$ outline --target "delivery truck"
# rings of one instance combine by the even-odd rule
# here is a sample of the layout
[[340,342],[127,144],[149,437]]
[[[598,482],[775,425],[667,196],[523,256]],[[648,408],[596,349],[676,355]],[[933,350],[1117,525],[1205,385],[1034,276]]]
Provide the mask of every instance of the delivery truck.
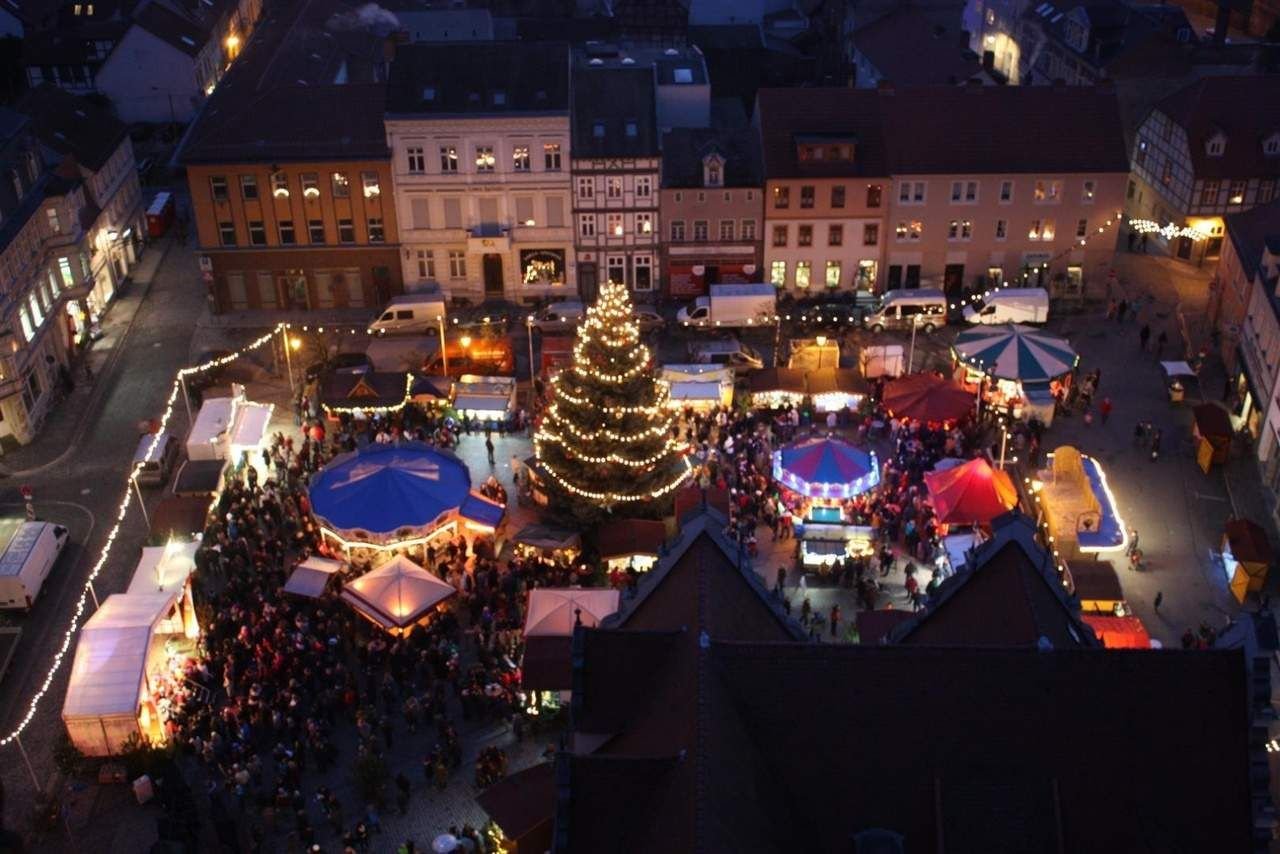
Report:
[[744,327],[772,324],[776,315],[776,287],[768,283],[747,284],[712,284],[708,296],[699,297],[690,305],[680,310],[677,315],[677,321],[683,326],[712,327]]
[[68,531],[65,527],[48,522],[28,521],[15,517],[0,519],[0,542],[4,550],[0,553],[0,608],[29,610],[36,599],[68,539]]
[[1047,322],[1049,310],[1049,296],[1044,288],[1005,288],[994,290],[974,304],[964,306],[963,313],[965,320],[972,324],[1001,324],[1006,323],[1037,324]]

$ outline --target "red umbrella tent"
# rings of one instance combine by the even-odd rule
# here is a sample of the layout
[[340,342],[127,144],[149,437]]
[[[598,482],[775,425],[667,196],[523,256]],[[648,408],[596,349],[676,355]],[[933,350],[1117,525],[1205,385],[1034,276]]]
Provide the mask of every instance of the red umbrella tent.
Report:
[[883,395],[884,406],[893,416],[929,421],[949,421],[958,420],[969,414],[975,403],[975,396],[956,382],[928,373],[922,373],[901,377],[886,384]]
[[930,499],[940,522],[951,524],[985,524],[1012,508],[1017,503],[1017,494],[1014,485],[1006,472],[993,469],[985,459],[978,458],[945,470],[928,472],[924,476]]

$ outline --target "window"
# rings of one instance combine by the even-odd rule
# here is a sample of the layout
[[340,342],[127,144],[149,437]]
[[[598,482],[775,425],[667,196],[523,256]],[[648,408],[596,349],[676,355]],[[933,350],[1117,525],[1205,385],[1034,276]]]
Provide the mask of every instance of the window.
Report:
[[802,185],[800,189],[800,199],[799,206],[803,209],[811,209],[814,205],[814,187],[811,185]]
[[964,201],[967,203],[976,203],[978,196],[978,183],[975,181],[965,181],[964,196]]
[[603,122],[595,122],[592,127],[592,132],[593,138],[603,139],[605,135],[605,127]]
[[649,291],[653,288],[652,269],[652,258],[648,255],[637,254],[633,260],[633,288],[637,291]]
[[424,229],[429,228],[429,200],[424,197],[415,197],[410,199],[411,228],[416,229]]
[[316,245],[323,245],[326,241],[325,230],[323,221],[318,219],[312,219],[308,221],[308,238],[310,243]]
[[317,199],[320,194],[318,182],[318,173],[301,173],[300,180],[304,199]]
[[384,230],[382,217],[371,217],[367,219],[368,237],[369,243],[380,243],[384,242]]
[[788,236],[789,226],[785,225],[774,225],[772,231],[772,246],[777,247],[785,247],[788,243]]
[[[228,198],[228,188],[226,176],[210,176],[210,185],[212,196],[215,202],[225,202]],[[17,194],[21,196],[21,189]]]
[[1003,204],[1008,204],[1013,201],[1014,182],[1006,180],[1001,182],[1000,186],[999,201]]
[[236,235],[234,223],[230,222],[219,222],[218,226],[220,246],[236,246]]
[[475,147],[475,160],[476,172],[481,173],[494,173],[496,166],[496,158],[493,145],[484,145]]
[[670,236],[671,241],[676,242],[683,242],[685,239],[685,223],[681,220],[675,220],[671,221]]
[[583,237],[594,237],[596,233],[596,218],[594,214],[580,214],[578,218],[579,222],[579,234]]
[[1275,197],[1275,189],[1276,183],[1274,179],[1264,179],[1259,182],[1256,199],[1257,204],[1261,205],[1272,201]]
[[956,204],[962,200],[964,182],[956,181],[951,183],[951,201]]
[[770,282],[777,287],[783,287],[786,285],[787,271],[787,266],[786,261],[778,260],[771,262],[770,271]]
[[294,226],[292,220],[282,220],[278,222],[279,243],[282,245],[294,245],[296,241]]
[[1264,155],[1269,156],[1280,154],[1280,134],[1274,134],[1264,141],[1263,147]]
[[345,198],[349,197],[350,191],[350,186],[348,176],[342,172],[334,172],[331,174],[332,190],[334,198]]
[[1218,205],[1218,198],[1220,190],[1220,182],[1217,180],[1205,180],[1202,185],[1200,203],[1203,206],[1207,206],[1212,207]]
[[799,225],[797,235],[797,245],[801,247],[807,247],[812,245],[813,229],[812,225]]
[[696,195],[696,201],[700,204],[706,202],[706,192],[699,191]]
[[622,177],[615,177],[611,176],[606,178],[606,197],[612,199],[622,198],[624,184]]
[[624,234],[624,219],[622,213],[607,213],[607,231],[606,236],[611,237],[622,237]]
[[580,199],[594,199],[594,179],[587,177],[585,178],[579,178],[577,182],[577,194]]
[[882,185],[868,185],[866,189],[866,206],[869,208],[877,208],[881,206],[882,192]]
[[1143,166],[1145,163],[1147,155],[1147,142],[1144,140],[1140,140],[1137,145],[1134,160],[1136,166]]
[[1055,236],[1055,225],[1053,220],[1045,220],[1041,232],[1041,238],[1045,241],[1052,241]]
[[643,176],[635,178],[635,194],[637,198],[648,198],[651,196],[652,186],[651,178],[647,176]]
[[1005,240],[1007,237],[1007,220],[1003,219],[999,219],[996,221],[995,232],[995,240]]
[[548,227],[555,228],[561,228],[565,226],[564,209],[564,199],[560,196],[548,196],[546,199],[547,217],[546,223]]
[[959,233],[959,221],[955,220],[950,220],[948,228],[948,240],[954,240],[958,239]]
[[790,196],[789,191],[789,187],[785,186],[775,186],[773,191],[774,195],[774,209],[785,209],[789,208],[789,202]]
[[466,276],[466,257],[464,251],[454,250],[450,250],[448,254],[449,266],[449,274],[451,279],[464,279]]
[[925,201],[926,189],[926,182],[921,181],[915,182],[904,181],[900,183],[899,192],[899,202],[905,204],[920,204]]
[[1228,198],[1228,204],[1235,206],[1242,205],[1244,202],[1247,183],[1245,180],[1233,180],[1231,183]]
[[798,288],[809,288],[811,280],[811,262],[807,261],[798,261],[796,264],[795,277],[795,286]]
[[963,220],[961,223],[961,230],[960,232],[962,240],[970,240],[972,235],[972,223],[968,220]]
[[1043,220],[1032,220],[1027,237],[1031,240],[1051,241],[1054,237],[1055,230],[1053,220]]
[[425,152],[423,146],[411,146],[406,148],[407,167],[407,171],[412,174],[425,174]]
[[261,220],[250,220],[247,224],[249,239],[251,245],[262,246],[267,244],[265,229],[264,224]]
[[828,227],[828,246],[843,246],[843,225],[839,224],[833,224]]
[[910,241],[915,242],[920,240],[922,235],[923,225],[922,221],[900,221],[897,226],[896,231],[896,239],[899,241]]
[[1162,165],[1161,172],[1161,182],[1167,186],[1171,185],[1172,181],[1172,163],[1171,159],[1165,159]]
[[1041,234],[1042,224],[1041,220],[1035,219],[1031,221],[1031,222],[1028,232],[1028,238],[1031,240],[1039,240]]
[[624,125],[624,132],[627,137],[634,138],[638,136],[638,124],[634,120],[630,121],[626,121]]
[[948,240],[967,240],[971,238],[971,221],[965,220],[953,220],[949,222],[948,233]]
[[462,220],[462,204],[460,198],[452,197],[444,198],[444,208],[445,228],[450,229],[460,229],[463,227]]
[[419,279],[435,279],[435,271],[434,256],[432,250],[416,250],[417,271]]
[[1207,153],[1211,156],[1222,156],[1225,150],[1225,139],[1220,136],[1216,136],[1209,140],[1206,147]]
[[272,195],[276,198],[288,198],[290,193],[287,174],[283,172],[274,172],[271,176]]
[[522,226],[533,226],[537,224],[533,212],[534,206],[534,198],[529,196],[518,196],[514,198],[515,206],[515,216],[516,224]]
[[705,220],[695,220],[693,223],[693,240],[696,242],[706,242],[708,238],[708,222]]
[[1082,191],[1081,202],[1084,204],[1091,204],[1095,201],[1096,193],[1096,182],[1091,180],[1085,180],[1082,185]]
[[558,143],[547,143],[543,145],[544,155],[544,167],[545,171],[560,171],[561,167],[561,145]]
[[1083,238],[1086,236],[1088,229],[1088,222],[1086,218],[1082,218],[1077,221],[1076,232],[1076,237]]
[[355,242],[355,233],[352,219],[338,219],[338,243],[349,244]]
[[259,198],[258,186],[255,175],[240,175],[240,183],[242,198],[246,200],[255,200]]
[[710,157],[704,162],[704,185],[708,187],[719,187],[723,185],[723,178],[722,163],[718,158]]
[[733,241],[735,237],[736,224],[735,220],[729,219],[719,220],[719,239],[722,241]]
[[58,211],[56,207],[51,207],[46,209],[47,224],[51,233],[56,234],[60,233],[60,221]]
[[841,261],[826,261],[825,282],[827,287],[832,288],[837,288],[840,286],[841,274]]
[[831,189],[831,199],[830,203],[832,208],[837,209],[841,209],[845,207],[846,201],[846,189],[844,185],[834,185]]
[[441,173],[457,173],[459,170],[459,157],[457,147],[453,145],[447,145],[439,147],[440,163]]
[[741,238],[744,240],[756,240],[756,223],[754,219],[743,219],[741,225]]
[[639,234],[648,235],[653,234],[653,227],[652,214],[648,213],[635,213],[636,232]]
[[520,172],[526,172],[531,170],[531,166],[529,148],[527,145],[519,145],[512,148],[513,171]]
[[1035,182],[1033,190],[1033,200],[1037,203],[1056,203],[1060,201],[1061,181],[1053,180],[1048,181],[1040,180]]
[[877,223],[864,224],[864,231],[863,242],[864,246],[874,246],[878,244],[878,231],[879,227]]

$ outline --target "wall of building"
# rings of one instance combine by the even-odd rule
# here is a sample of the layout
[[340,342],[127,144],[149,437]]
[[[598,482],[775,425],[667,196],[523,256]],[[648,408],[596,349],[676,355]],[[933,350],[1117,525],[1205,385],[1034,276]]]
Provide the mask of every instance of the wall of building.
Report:
[[660,186],[660,158],[642,158],[597,160],[577,159],[573,161],[573,204],[578,288],[583,297],[593,298],[598,284],[611,280],[625,283],[639,296],[648,296],[659,289],[659,239],[663,226],[659,216]]
[[[394,119],[386,122],[392,157],[404,280],[411,290],[437,281],[449,295],[479,301],[487,296],[520,302],[572,293],[575,268],[570,174],[568,117],[564,115],[543,117],[491,117],[463,120]],[[475,154],[479,146],[493,147],[495,160],[493,172],[480,172]],[[454,148],[458,156],[458,172],[444,171],[442,148]],[[529,170],[517,170],[514,155],[518,149],[528,149]]]
[[1247,312],[1252,284],[1242,267],[1231,241],[1226,241],[1219,259],[1215,277],[1212,321],[1220,334],[1220,354],[1230,375],[1238,369],[1238,350]]
[[197,85],[194,58],[136,25],[130,28],[97,72],[96,89],[110,98],[120,119],[127,123],[146,123],[189,122],[194,115],[201,95]]
[[[665,188],[660,195],[660,220],[664,223],[662,237],[662,281],[665,295],[679,299],[705,294],[707,284],[719,282],[757,282],[766,280],[762,253],[763,211],[763,188]],[[702,231],[698,223],[705,223],[705,240],[696,239]]]
[[[885,226],[891,182],[887,179],[833,179],[768,180],[765,189],[765,229],[762,235],[764,261],[764,280],[797,292],[819,293],[824,288],[878,290],[883,279],[882,262],[886,237]],[[805,187],[813,188],[812,207],[804,207]],[[845,202],[841,208],[835,205],[837,188],[843,188]],[[809,228],[809,246],[801,245],[802,231]],[[839,232],[839,245],[831,245],[833,225]],[[806,263],[809,283],[803,281]]]

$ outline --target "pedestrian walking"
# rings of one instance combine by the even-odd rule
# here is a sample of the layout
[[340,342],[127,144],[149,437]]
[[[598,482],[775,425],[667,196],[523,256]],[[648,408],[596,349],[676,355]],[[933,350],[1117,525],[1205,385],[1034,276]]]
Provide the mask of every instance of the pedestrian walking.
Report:
[[488,462],[491,467],[495,465],[495,447],[490,435],[486,435],[485,444]]
[[1139,333],[1140,343],[1140,350],[1146,352],[1149,339],[1151,335],[1151,330],[1148,324],[1144,324]]
[[1154,609],[1158,612],[1162,604],[1163,600],[1163,595],[1162,591],[1158,591],[1154,599],[1153,604]]
[[830,624],[830,634],[833,639],[838,638],[839,625],[841,618],[841,610],[839,604],[835,602],[831,609],[829,618]]
[[787,575],[787,571],[785,566],[779,566],[777,572],[775,590],[781,596],[785,588],[785,584]]
[[1129,540],[1125,555],[1131,555],[1139,549],[1139,533],[1136,528],[1129,528]]
[[1158,336],[1156,342],[1156,354],[1157,360],[1161,359],[1163,354],[1163,350],[1168,340],[1166,332],[1163,329]]
[[1099,406],[1099,410],[1102,424],[1106,425],[1111,414],[1113,406],[1111,399],[1108,397],[1104,397]]

